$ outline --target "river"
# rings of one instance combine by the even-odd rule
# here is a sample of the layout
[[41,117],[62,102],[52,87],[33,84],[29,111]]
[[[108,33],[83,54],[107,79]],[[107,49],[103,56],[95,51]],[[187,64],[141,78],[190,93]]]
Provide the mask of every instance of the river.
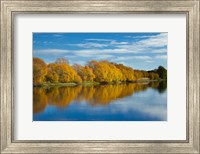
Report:
[[81,86],[55,87],[49,88],[33,87],[33,121],[167,121],[167,84],[166,80],[161,82],[139,83],[129,83],[109,85],[85,86]]

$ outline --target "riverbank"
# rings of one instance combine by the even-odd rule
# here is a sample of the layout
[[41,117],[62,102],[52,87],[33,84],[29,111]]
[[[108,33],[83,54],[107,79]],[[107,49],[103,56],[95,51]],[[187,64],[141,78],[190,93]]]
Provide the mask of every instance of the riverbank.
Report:
[[100,83],[96,82],[84,82],[80,83],[45,83],[35,84],[32,86],[37,87],[52,87],[56,86],[59,87],[71,86],[75,86],[79,85],[86,86],[96,85],[100,85]]
[[58,87],[73,86],[81,85],[84,86],[88,86],[103,85],[119,84],[133,83],[148,84],[150,82],[155,82],[168,81],[165,79],[161,79],[157,80],[137,80],[133,81],[119,82],[101,82],[103,83],[97,82],[90,82],[74,83],[50,83],[48,82],[37,84],[32,85],[35,87],[52,87],[56,86]]

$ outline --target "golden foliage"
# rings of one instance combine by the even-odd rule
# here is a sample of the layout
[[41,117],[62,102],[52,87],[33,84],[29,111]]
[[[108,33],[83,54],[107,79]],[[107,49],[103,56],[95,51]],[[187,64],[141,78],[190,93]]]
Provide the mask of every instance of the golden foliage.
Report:
[[149,75],[150,80],[154,80],[159,79],[159,75],[156,73],[150,72]]
[[81,82],[81,78],[77,75],[76,71],[74,71],[74,69],[66,63],[57,64],[53,63],[52,63],[48,65],[49,71],[50,72],[55,72],[58,76],[58,81],[62,83],[75,82],[79,82],[77,83]]
[[122,64],[115,64],[116,67],[121,70],[121,71],[123,75],[121,81],[134,81],[136,79],[135,76],[134,71],[131,67],[127,67]]
[[46,80],[47,82],[56,83],[58,82],[59,78],[58,74],[53,70],[48,68],[48,72],[46,76]]
[[76,64],[75,64],[72,66],[75,71],[77,72],[80,77],[81,77],[82,81],[88,81],[93,82],[93,81],[95,77],[95,75],[93,73],[92,69],[90,67],[86,66],[83,67],[83,66]]
[[45,77],[47,73],[47,67],[44,61],[38,58],[33,58],[33,83],[36,84],[41,83],[45,81]]
[[122,72],[112,63],[108,61],[104,60],[105,61],[99,61],[99,62],[92,60],[94,61],[90,61],[88,64],[89,67],[92,68],[94,75],[96,76],[94,80],[97,82],[116,82],[121,80],[123,76]]
[[66,60],[62,58],[58,59],[55,63],[53,63],[46,65],[44,61],[38,58],[34,58],[33,61],[33,82],[34,84],[38,84],[43,82],[58,83],[56,82],[65,83],[73,83],[90,82],[109,83],[128,82],[132,82],[144,78],[152,80],[155,80],[159,79],[159,75],[154,71],[146,72],[148,71],[138,70],[133,70],[133,68],[125,66],[122,64],[118,64],[110,62],[106,60],[98,61],[93,60],[88,62],[88,65],[84,66],[83,66],[76,64],[72,65],[74,66],[70,66]]

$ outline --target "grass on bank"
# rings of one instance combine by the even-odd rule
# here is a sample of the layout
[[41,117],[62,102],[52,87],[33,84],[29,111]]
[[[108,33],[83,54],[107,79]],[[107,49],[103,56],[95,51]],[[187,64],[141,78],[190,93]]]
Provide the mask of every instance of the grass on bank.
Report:
[[38,84],[35,84],[32,86],[37,87],[52,87],[56,86],[58,87],[73,86],[81,85],[83,86],[87,86],[104,85],[115,84],[130,83],[146,83],[158,81],[160,82],[161,81],[166,81],[166,79],[163,79],[151,80],[147,78],[143,78],[141,79],[129,82],[108,82],[110,83],[106,82],[102,83],[98,82],[90,82],[74,83],[54,83],[46,82]]

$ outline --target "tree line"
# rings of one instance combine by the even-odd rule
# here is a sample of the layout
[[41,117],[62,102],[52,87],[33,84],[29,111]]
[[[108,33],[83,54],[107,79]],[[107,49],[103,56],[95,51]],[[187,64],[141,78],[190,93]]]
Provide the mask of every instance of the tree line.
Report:
[[141,79],[147,79],[154,80],[163,79],[167,79],[167,71],[164,67],[160,66],[156,69],[150,71],[140,70],[134,70],[133,68],[119,64],[107,61],[107,60],[98,61],[94,60],[89,61],[86,66],[82,66],[78,64],[75,64],[71,66],[69,65],[68,61],[63,58],[61,58],[57,59],[54,63],[46,64],[42,59],[38,58],[33,58],[33,81],[34,85],[40,84],[45,82],[48,83],[71,83],[94,82],[103,83],[132,82],[137,81]]

